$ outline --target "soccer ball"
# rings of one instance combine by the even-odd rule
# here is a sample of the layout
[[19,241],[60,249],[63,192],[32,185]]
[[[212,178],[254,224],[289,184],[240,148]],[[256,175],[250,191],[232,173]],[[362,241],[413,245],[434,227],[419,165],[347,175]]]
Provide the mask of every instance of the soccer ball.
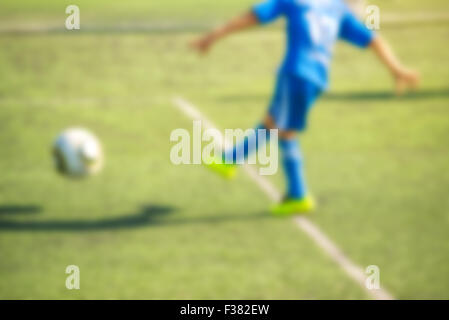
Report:
[[102,148],[100,143],[96,136],[91,133],[87,130],[82,128],[69,128],[62,132],[56,139],[53,145],[53,155],[55,166],[61,174],[72,177],[84,177],[98,173],[103,167],[104,158]]

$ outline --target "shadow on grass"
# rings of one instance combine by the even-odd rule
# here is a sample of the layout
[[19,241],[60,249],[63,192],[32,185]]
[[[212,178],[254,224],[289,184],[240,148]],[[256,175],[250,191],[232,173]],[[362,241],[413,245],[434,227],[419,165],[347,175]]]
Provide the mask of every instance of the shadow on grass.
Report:
[[4,206],[0,206],[0,216],[3,215],[7,215],[26,214],[35,214],[40,212],[41,211],[41,207],[33,205],[2,205]]
[[116,217],[108,219],[92,220],[59,220],[37,221],[15,221],[0,219],[0,230],[7,231],[35,231],[58,232],[102,231],[137,228],[156,226],[198,224],[215,224],[230,221],[240,221],[267,218],[271,217],[266,213],[255,214],[231,215],[214,215],[202,217],[182,218],[173,218],[167,219],[166,216],[176,211],[176,208],[169,206],[164,206],[152,205],[143,207],[138,213]]
[[[322,100],[337,101],[354,101],[361,100],[378,101],[394,99],[401,100],[416,100],[434,98],[442,98],[449,97],[449,88],[443,88],[439,89],[424,89],[407,93],[402,96],[395,96],[393,90],[386,91],[364,92],[331,92],[323,94]],[[230,103],[241,103],[246,101],[265,100],[268,96],[255,94],[253,95],[233,95],[223,96],[219,98],[221,102]]]
[[346,101],[349,100],[386,100],[390,99],[407,100],[413,100],[435,98],[440,98],[449,97],[449,88],[443,88],[439,89],[425,89],[407,93],[401,96],[396,96],[393,91],[360,92],[333,92],[327,93],[323,95],[323,99],[328,100]]

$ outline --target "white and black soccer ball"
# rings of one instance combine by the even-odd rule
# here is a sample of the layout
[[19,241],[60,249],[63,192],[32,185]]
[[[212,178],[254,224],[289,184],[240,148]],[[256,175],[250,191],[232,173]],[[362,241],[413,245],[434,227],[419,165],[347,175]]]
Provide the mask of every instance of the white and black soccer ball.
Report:
[[62,174],[71,177],[84,177],[98,173],[102,169],[104,161],[103,151],[100,143],[96,136],[87,130],[82,128],[68,128],[61,133],[56,139],[53,145],[53,156],[56,169]]

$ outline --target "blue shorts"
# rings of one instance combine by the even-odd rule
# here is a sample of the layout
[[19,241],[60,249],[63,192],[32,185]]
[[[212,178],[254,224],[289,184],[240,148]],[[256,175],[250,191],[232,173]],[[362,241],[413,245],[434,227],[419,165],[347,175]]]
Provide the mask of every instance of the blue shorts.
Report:
[[307,80],[290,73],[280,72],[278,76],[274,95],[269,108],[269,113],[273,119],[277,127],[282,130],[292,130],[301,131],[305,129],[307,124],[307,118],[309,111],[318,97],[320,96],[322,89],[315,84]]

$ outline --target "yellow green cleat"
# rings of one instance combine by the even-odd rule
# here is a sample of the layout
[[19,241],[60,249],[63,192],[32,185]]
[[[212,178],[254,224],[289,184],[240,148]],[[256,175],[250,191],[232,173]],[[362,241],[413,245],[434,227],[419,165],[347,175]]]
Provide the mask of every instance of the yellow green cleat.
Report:
[[234,178],[236,178],[235,177],[237,173],[237,166],[234,164],[229,164],[223,163],[222,159],[211,159],[203,164],[209,169],[218,174],[226,179],[230,180]]
[[276,216],[287,216],[297,214],[306,214],[310,213],[315,210],[316,206],[315,201],[312,196],[308,195],[301,199],[294,199],[288,198],[284,199],[281,203],[274,205],[271,209],[272,214]]

